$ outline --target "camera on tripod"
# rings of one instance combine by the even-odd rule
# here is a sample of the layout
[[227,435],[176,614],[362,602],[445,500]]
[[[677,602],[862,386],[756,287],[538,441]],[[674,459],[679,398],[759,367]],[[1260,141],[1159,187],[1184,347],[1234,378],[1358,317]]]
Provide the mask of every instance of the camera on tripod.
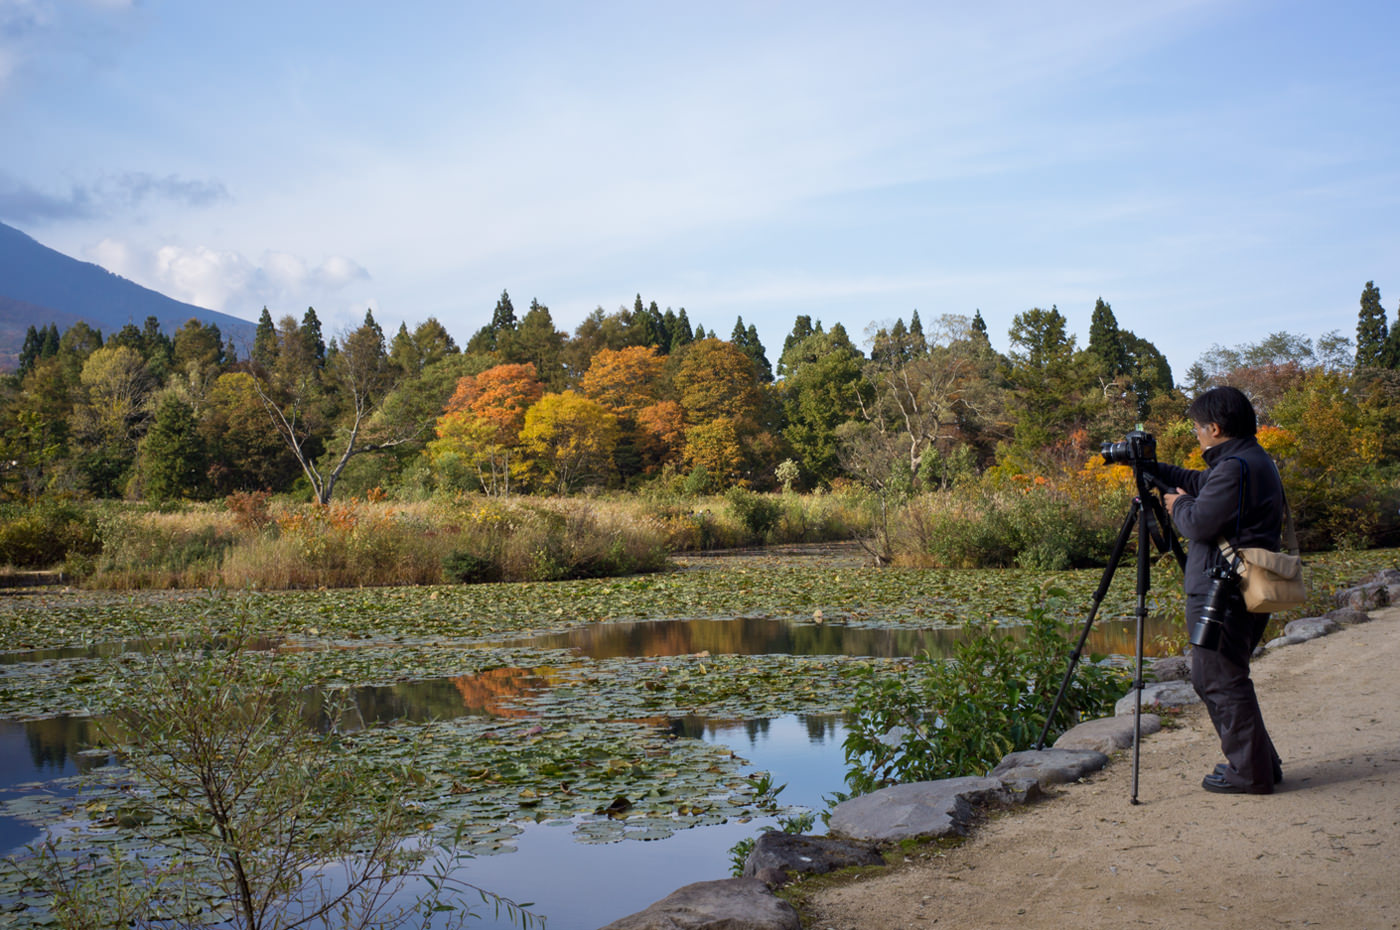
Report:
[[1151,434],[1138,429],[1127,432],[1124,439],[1118,442],[1104,442],[1101,446],[1101,453],[1106,464],[1120,464],[1131,465],[1156,463],[1156,440]]

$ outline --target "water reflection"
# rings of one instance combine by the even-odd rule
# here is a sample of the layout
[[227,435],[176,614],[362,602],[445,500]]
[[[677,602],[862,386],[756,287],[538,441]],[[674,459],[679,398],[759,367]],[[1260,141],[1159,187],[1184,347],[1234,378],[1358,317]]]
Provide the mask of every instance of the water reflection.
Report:
[[[591,659],[691,655],[702,652],[731,655],[784,655],[807,656],[832,655],[885,658],[914,656],[926,652],[934,656],[949,657],[966,632],[961,629],[896,629],[798,623],[780,619],[747,617],[731,619],[686,619],[601,623],[560,633],[513,641],[507,645],[549,649],[566,649]],[[1085,647],[1090,654],[1135,655],[1135,621],[1096,622]],[[1166,617],[1149,617],[1144,629],[1144,655],[1163,655],[1160,638],[1174,633],[1177,623]],[[1006,633],[1014,637],[1025,635],[1023,630],[1009,626]]]
[[[533,901],[535,913],[546,916],[548,930],[591,930],[641,910],[673,890],[691,882],[730,878],[728,850],[739,841],[755,837],[766,827],[777,826],[772,817],[685,829],[658,843],[632,840],[603,845],[577,843],[570,825],[527,824],[513,842],[515,853],[473,859],[460,877],[519,901]],[[687,716],[670,721],[671,732],[727,746],[751,765],[745,772],[769,771],[775,785],[785,785],[778,802],[821,811],[828,807],[822,798],[844,788],[844,768],[840,746],[846,732],[840,715],[788,715],[766,720],[735,721]],[[481,930],[505,930],[513,926],[503,914],[493,919],[489,910],[470,924]],[[818,819],[812,832],[824,831]]]
[[[49,794],[71,794],[54,783],[108,763],[108,755],[91,751],[98,740],[98,723],[91,718],[58,717],[28,722],[0,721],[0,811],[4,801],[40,791]],[[0,855],[8,854],[37,839],[41,832],[29,823],[0,813]]]
[[549,681],[539,670],[522,668],[499,668],[468,676],[397,683],[393,685],[357,687],[349,690],[344,707],[336,700],[342,693],[316,689],[308,693],[307,712],[313,724],[323,729],[329,726],[329,709],[339,707],[338,729],[349,732],[398,721],[419,722],[454,719],[465,716],[525,717],[530,712],[517,705],[521,699],[548,686]]

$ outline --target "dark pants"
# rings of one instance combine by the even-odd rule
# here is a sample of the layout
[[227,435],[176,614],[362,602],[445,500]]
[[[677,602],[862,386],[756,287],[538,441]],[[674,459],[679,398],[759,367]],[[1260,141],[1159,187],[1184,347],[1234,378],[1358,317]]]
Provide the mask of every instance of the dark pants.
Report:
[[[1249,671],[1250,657],[1263,635],[1269,615],[1248,613],[1238,600],[1227,611],[1220,647],[1217,651],[1194,646],[1191,651],[1192,686],[1205,704],[1228,762],[1224,776],[1231,783],[1261,793],[1272,792],[1273,772],[1280,761],[1265,727]],[[1187,599],[1187,621],[1199,617],[1206,604],[1205,596],[1189,595]]]

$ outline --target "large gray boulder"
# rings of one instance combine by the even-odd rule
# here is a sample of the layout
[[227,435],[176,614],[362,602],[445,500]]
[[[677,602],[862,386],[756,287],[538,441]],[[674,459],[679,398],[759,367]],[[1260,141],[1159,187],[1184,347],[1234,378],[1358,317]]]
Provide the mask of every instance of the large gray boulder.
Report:
[[[1141,705],[1144,710],[1151,708],[1160,708],[1167,709],[1188,706],[1200,701],[1189,681],[1164,681],[1145,684],[1142,693]],[[1134,712],[1134,694],[1130,692],[1115,703],[1114,714],[1131,716]]]
[[1338,621],[1325,617],[1310,617],[1291,621],[1284,626],[1284,636],[1299,636],[1304,640],[1312,639],[1332,633],[1339,627]]
[[[1132,746],[1135,732],[1133,717],[1129,715],[1100,718],[1083,722],[1068,730],[1055,741],[1053,748],[1071,750],[1092,750],[1106,755]],[[1144,736],[1158,732],[1161,728],[1161,720],[1157,715],[1144,713],[1141,717],[1141,731]]]
[[823,874],[840,869],[861,866],[884,865],[884,859],[872,846],[831,836],[799,835],[780,832],[768,832],[759,837],[745,862],[743,876],[760,878],[771,886],[786,882],[790,873],[803,874]]
[[1339,628],[1338,621],[1329,617],[1310,617],[1291,621],[1285,625],[1282,636],[1276,637],[1265,644],[1264,648],[1270,650],[1285,646],[1301,643],[1329,634]]
[[1178,655],[1159,658],[1152,662],[1150,669],[1150,675],[1155,682],[1178,681],[1187,681],[1190,677],[1190,662],[1187,656]]
[[1050,786],[1074,781],[1107,765],[1110,760],[1106,754],[1092,750],[1074,750],[1059,748],[1042,750],[1027,750],[1010,753],[993,769],[992,776],[1012,785],[1033,780],[1042,789]]
[[998,778],[968,776],[943,780],[895,785],[842,802],[833,809],[828,824],[830,834],[858,841],[879,844],[895,843],[908,839],[926,839],[966,834],[973,818],[975,805],[1004,800],[1004,786]]
[[775,896],[762,881],[754,878],[736,878],[686,885],[646,909],[608,924],[601,930],[801,930],[797,913],[790,905]]
[[1328,612],[1325,616],[1342,625],[1351,625],[1370,621],[1370,615],[1364,611],[1348,607],[1341,607]]
[[[1338,591],[1334,598],[1340,607],[1348,607],[1363,611],[1368,611],[1389,606],[1392,601],[1391,584],[1380,582],[1370,582]],[[1393,593],[1400,594],[1400,590]]]

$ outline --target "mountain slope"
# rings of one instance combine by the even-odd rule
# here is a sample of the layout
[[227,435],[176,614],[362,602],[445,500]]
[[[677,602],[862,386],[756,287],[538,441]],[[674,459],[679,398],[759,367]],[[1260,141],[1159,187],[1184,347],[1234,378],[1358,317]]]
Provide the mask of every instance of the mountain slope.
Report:
[[0,368],[12,369],[28,325],[40,327],[53,321],[61,330],[81,319],[109,336],[129,322],[141,327],[148,316],[155,316],[169,336],[192,318],[217,325],[225,338],[231,338],[242,352],[251,344],[256,324],[237,317],[178,301],[114,274],[94,264],[75,259],[42,245],[16,228],[0,223]]

